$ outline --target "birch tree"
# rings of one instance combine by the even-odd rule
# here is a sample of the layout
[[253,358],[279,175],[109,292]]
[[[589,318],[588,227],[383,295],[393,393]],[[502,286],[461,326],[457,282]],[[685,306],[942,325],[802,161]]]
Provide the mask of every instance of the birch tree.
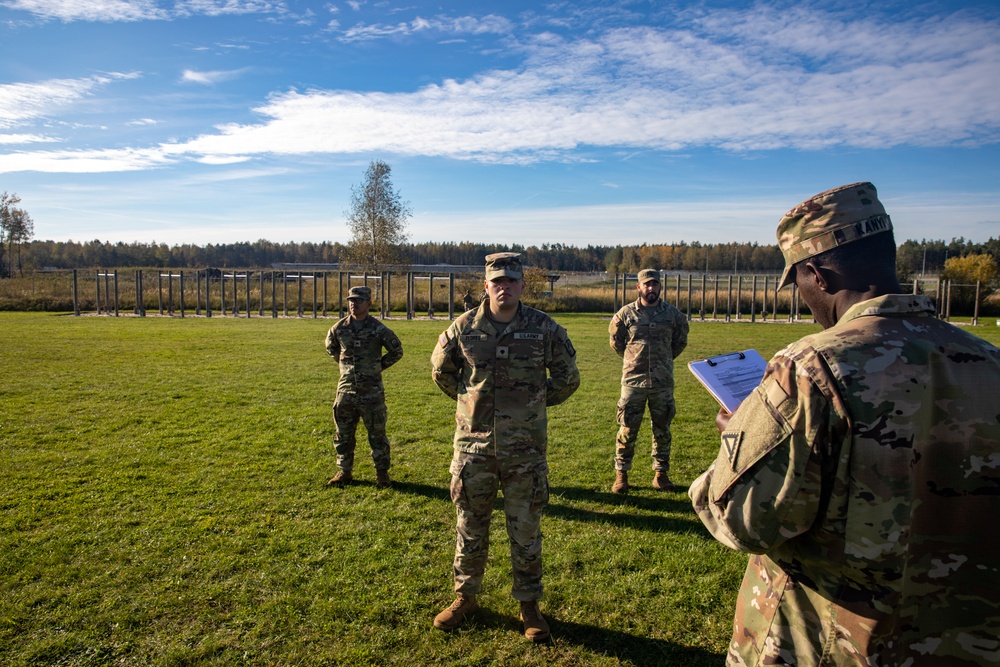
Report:
[[350,263],[365,271],[378,272],[390,264],[402,263],[406,261],[401,248],[408,238],[406,231],[407,220],[413,214],[409,202],[403,200],[391,181],[391,168],[387,163],[377,160],[371,162],[360,185],[351,186],[351,207],[345,214],[352,237],[347,248],[347,257]]

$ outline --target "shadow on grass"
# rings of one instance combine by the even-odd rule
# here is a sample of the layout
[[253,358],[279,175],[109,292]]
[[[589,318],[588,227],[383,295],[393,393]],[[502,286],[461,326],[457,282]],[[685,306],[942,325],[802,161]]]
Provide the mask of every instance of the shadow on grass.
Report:
[[393,481],[392,491],[422,496],[434,500],[442,500],[451,503],[450,491],[447,486],[436,486],[419,483],[409,482]]
[[[553,487],[550,491],[550,501],[543,513],[548,517],[587,522],[598,522],[654,532],[689,532],[702,527],[692,509],[689,501],[667,496],[651,498],[633,494],[625,496],[572,487]],[[393,481],[392,492],[407,493],[451,504],[450,492],[447,487],[410,482]],[[610,511],[605,512],[598,509],[589,509],[563,504],[561,500],[586,502],[607,505]],[[495,502],[494,509],[503,510],[502,493]],[[621,508],[631,508],[647,514],[621,512]],[[352,484],[363,485],[367,483],[356,480]]]
[[[666,532],[685,533],[699,529],[701,525],[688,500],[665,496],[652,498],[633,494],[625,496],[572,487],[553,487],[551,491],[550,502],[545,511],[546,515],[576,521],[597,522],[653,532]],[[610,511],[604,511],[560,504],[559,499],[607,505]],[[638,513],[621,512],[621,508],[634,508]]]
[[[541,651],[546,646],[576,646],[596,654],[600,654],[617,659],[624,664],[690,667],[717,667],[725,662],[725,655],[711,652],[701,649],[634,635],[591,625],[560,621],[557,617],[546,613],[552,632],[552,639],[540,646]],[[497,629],[521,635],[523,628],[519,618],[487,609],[481,609],[467,620],[466,628],[483,627]]]
[[705,650],[633,635],[618,631],[594,626],[568,622],[562,622],[553,617],[551,624],[555,644],[570,644],[584,648],[592,652],[616,658],[625,664],[689,667],[716,667],[724,663],[726,655],[713,653]]

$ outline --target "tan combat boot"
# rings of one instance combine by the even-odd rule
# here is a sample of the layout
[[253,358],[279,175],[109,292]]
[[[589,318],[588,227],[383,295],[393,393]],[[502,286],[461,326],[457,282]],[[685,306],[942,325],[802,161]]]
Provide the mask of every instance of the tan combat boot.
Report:
[[656,471],[652,483],[653,488],[664,491],[675,491],[675,486],[669,478],[666,471]]
[[352,471],[338,470],[338,472],[330,479],[326,482],[326,486],[331,487],[341,487],[349,483],[353,480]]
[[377,469],[376,472],[376,486],[379,488],[387,488],[391,487],[392,483],[387,470],[383,469]]
[[628,477],[628,473],[625,471],[617,470],[615,481],[611,489],[613,493],[620,494],[627,494],[629,490]]
[[536,643],[543,642],[549,639],[550,635],[549,625],[541,614],[539,609],[537,600],[520,602],[520,616],[524,626],[524,633],[526,638]]
[[475,596],[468,596],[459,594],[451,605],[435,617],[433,623],[434,627],[442,630],[448,632],[455,630],[462,622],[466,616],[478,610],[479,606]]

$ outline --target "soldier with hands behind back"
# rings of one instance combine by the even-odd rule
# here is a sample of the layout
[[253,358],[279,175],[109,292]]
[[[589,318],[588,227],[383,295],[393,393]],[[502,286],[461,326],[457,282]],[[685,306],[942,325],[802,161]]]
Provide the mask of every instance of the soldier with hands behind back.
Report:
[[390,443],[386,432],[387,416],[382,371],[399,361],[404,356],[401,341],[385,324],[368,314],[371,304],[371,291],[369,287],[355,286],[350,288],[348,297],[349,315],[331,327],[326,337],[325,344],[328,354],[339,362],[340,376],[333,411],[336,428],[335,444],[338,472],[327,482],[327,486],[342,486],[352,482],[357,428],[359,421],[364,421],[376,473],[376,486],[383,488],[392,484],[388,472],[390,465]]
[[632,466],[637,438],[647,404],[649,409],[652,437],[653,487],[663,491],[673,490],[674,486],[668,477],[671,449],[671,423],[676,413],[674,394],[674,360],[686,348],[689,329],[688,319],[676,308],[660,299],[661,286],[658,270],[644,269],[638,273],[636,289],[638,294],[636,301],[625,305],[613,317],[609,326],[610,346],[623,360],[620,400],[617,405],[617,420],[620,427],[617,434],[615,460],[616,478],[612,488],[614,493],[627,494],[629,489],[628,474]]
[[551,632],[537,605],[542,593],[542,539],[539,520],[549,498],[547,457],[547,406],[558,405],[571,396],[581,383],[574,350],[565,329],[544,313],[519,302],[524,285],[521,261],[518,253],[497,253],[486,256],[486,299],[475,309],[460,315],[442,335],[431,357],[433,380],[456,404],[456,426],[451,474],[451,495],[457,514],[457,536],[454,563],[455,601],[434,619],[434,626],[447,632],[456,629],[466,616],[479,608],[478,599],[489,550],[490,524],[497,491],[502,490],[513,572],[512,596],[520,602],[520,614],[526,637],[536,643],[547,640]]
[[720,411],[721,448],[713,466],[692,484],[689,493],[700,519],[720,543],[752,554],[738,596],[727,665],[958,667],[1000,665],[1000,545],[995,524],[1000,510],[1000,349],[935,317],[934,304],[925,296],[902,293],[895,274],[895,245],[891,222],[872,184],[865,181],[820,193],[787,212],[778,225],[778,241],[786,261],[781,286],[794,283],[823,330],[794,342],[771,358],[763,380],[732,415]]

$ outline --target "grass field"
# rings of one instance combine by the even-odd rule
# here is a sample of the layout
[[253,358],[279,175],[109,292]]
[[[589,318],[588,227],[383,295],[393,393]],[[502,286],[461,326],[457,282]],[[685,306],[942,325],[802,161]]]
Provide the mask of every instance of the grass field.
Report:
[[[578,350],[583,386],[568,402],[550,411],[551,503],[543,520],[546,594],[542,607],[554,630],[551,645],[533,646],[521,636],[516,604],[509,596],[510,570],[502,514],[497,514],[481,614],[451,636],[432,629],[431,618],[453,599],[451,571],[455,514],[447,493],[454,406],[429,380],[429,353],[446,321],[388,321],[404,343],[405,358],[385,373],[395,486],[377,490],[366,445],[359,446],[354,486],[328,490],[323,483],[334,471],[332,404],[338,370],[321,345],[332,320],[67,317],[48,314],[2,313],[0,317],[0,470],[3,474],[0,556],[0,665],[721,665],[731,626],[733,601],[747,557],[716,545],[695,517],[686,495],[686,485],[712,461],[717,449],[713,402],[682,367],[692,357],[755,346],[765,357],[817,326],[805,324],[693,323],[689,348],[679,361],[672,478],[682,487],[675,493],[655,493],[645,453],[632,476],[641,486],[625,499],[609,493],[620,361],[606,345],[607,319],[594,315],[560,315]],[[976,333],[1000,343],[1000,327],[977,327]],[[648,429],[643,429],[641,451],[648,452]]]

